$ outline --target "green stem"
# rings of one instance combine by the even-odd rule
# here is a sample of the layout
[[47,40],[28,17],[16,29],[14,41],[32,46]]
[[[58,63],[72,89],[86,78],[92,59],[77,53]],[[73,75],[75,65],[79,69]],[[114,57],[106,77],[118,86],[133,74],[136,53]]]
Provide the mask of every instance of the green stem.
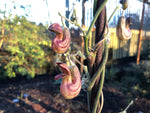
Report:
[[62,16],[61,19],[61,23],[62,21],[63,28],[65,28],[65,26]]
[[101,5],[96,12],[93,20],[86,34],[87,38],[88,37],[92,29],[92,28],[94,25],[99,15],[104,7],[108,0],[105,0]]
[[88,37],[86,36],[84,36],[84,42],[85,46],[84,44],[85,53],[86,57],[90,55],[88,42]]
[[93,11],[93,17],[95,15],[96,11],[97,0],[94,0]]
[[90,25],[90,26],[85,36],[85,32],[84,35],[84,41],[85,47],[84,45],[85,49],[86,56],[87,56],[91,55],[90,54],[88,47],[89,47],[88,42],[89,38],[88,38],[93,26],[94,26],[95,23],[99,15],[104,7],[108,0],[105,0],[101,5],[96,12],[96,13],[92,22]]
[[79,50],[74,54],[69,54],[69,56],[74,57],[76,57],[78,55],[85,60],[86,58],[84,54]]
[[75,8],[73,12],[75,15],[76,24],[75,25],[80,28],[80,29],[83,33],[84,37],[86,34],[85,32],[78,22],[76,11],[76,10]]
[[76,13],[76,9],[74,8],[73,12],[75,16],[75,20],[77,24],[78,23],[77,14]]
[[100,75],[103,69],[104,68],[108,58],[108,49],[106,41],[106,39],[104,43],[105,43],[105,52],[102,63],[101,64],[98,68],[98,69],[94,75],[93,76],[90,82],[89,81],[88,91],[90,91],[93,87],[97,79]]
[[84,66],[83,68],[85,72],[86,77],[87,75],[88,80],[90,80],[90,78],[87,66]]
[[108,20],[108,24],[109,23],[111,19],[115,13],[115,12],[121,7],[117,6],[111,15]]
[[83,33],[83,37],[84,36],[87,34],[85,32],[78,22],[75,24],[75,25],[80,28],[80,29]]
[[93,107],[92,113],[96,113],[97,108],[100,97],[102,90],[104,82],[105,74],[105,67],[103,67],[103,71],[101,79],[99,86],[98,92],[96,96],[95,101]]
[[84,54],[80,51],[78,51],[78,55],[82,58],[83,58],[84,61],[86,58]]

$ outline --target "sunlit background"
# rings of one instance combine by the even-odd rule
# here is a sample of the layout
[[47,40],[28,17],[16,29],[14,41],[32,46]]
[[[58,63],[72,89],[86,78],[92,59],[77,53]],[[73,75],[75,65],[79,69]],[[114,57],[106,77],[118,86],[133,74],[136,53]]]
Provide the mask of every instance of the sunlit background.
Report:
[[[77,14],[79,21],[79,23],[81,23],[82,17],[82,1],[80,0],[35,0],[0,0],[0,11],[6,11],[6,17],[8,17],[11,15],[12,17],[16,15],[21,16],[25,16],[28,20],[38,23],[36,24],[42,23],[45,25],[47,24],[56,23],[56,22],[61,24],[61,20],[58,14],[58,12],[65,16],[67,11],[71,14],[67,17],[70,17],[72,12],[73,4],[74,3],[76,4]],[[142,9],[142,2],[138,0],[129,0],[129,6],[127,10],[125,12],[125,16],[130,16],[137,15],[138,18],[135,19],[139,20],[141,19]],[[84,5],[85,7],[85,26],[89,26],[91,21],[92,21],[93,15],[93,0],[87,0]],[[107,6],[107,16],[109,17],[115,8],[120,5],[119,2],[119,0],[109,0],[106,6]],[[123,9],[121,9],[117,11],[117,12],[110,23],[110,26],[114,27],[113,23],[111,22],[117,22],[119,16],[121,16],[122,10]],[[146,5],[145,12],[146,15],[147,13],[147,16],[150,16],[150,11],[148,5]],[[1,17],[2,18],[3,18],[2,14]]]
[[[87,60],[82,64],[82,60],[80,60],[79,49],[84,54],[84,40],[82,40],[81,29],[74,29],[74,25],[66,23],[70,28],[69,30],[71,35],[70,47],[65,55],[57,55],[52,48],[52,43],[54,38],[57,38],[58,35],[48,30],[49,26],[54,23],[58,23],[62,25],[61,19],[57,12],[70,19],[74,8],[76,8],[77,12],[78,21],[80,25],[84,23],[85,27],[81,25],[86,34],[88,29],[93,18],[93,0],[0,0],[0,113],[49,113],[53,112],[58,113],[88,113],[86,89],[88,78],[85,72],[83,72],[83,67],[88,66]],[[116,34],[116,28],[118,20],[122,15],[123,11],[120,4],[120,0],[108,0],[106,5],[107,11],[107,19],[108,19],[116,7],[120,6],[113,16],[109,24],[109,35],[106,35],[109,42],[108,46],[109,52],[108,61],[106,65],[106,75],[104,88],[104,104],[103,113],[125,113],[126,111],[121,112],[133,100],[133,104],[127,112],[130,113],[149,113],[150,109],[150,41],[150,2],[143,4],[143,0],[129,0],[129,5],[124,14],[125,18],[130,17],[132,24],[130,27],[132,33],[132,37],[127,40],[121,40]],[[80,70],[83,82],[84,80],[86,84],[82,86],[83,89],[76,99],[68,100],[64,99],[60,93],[60,88],[61,80],[56,81],[54,76],[60,72],[57,67],[56,62],[61,60],[63,63],[67,63],[64,60],[67,55],[69,60],[77,61],[77,65]],[[93,28],[88,37],[88,47],[90,51],[89,59],[94,59],[94,54],[100,43],[95,45],[95,34],[97,29]],[[103,66],[106,61],[105,50],[108,48],[105,48],[102,60]],[[85,13],[81,13],[83,8],[85,8]],[[140,57],[139,64],[135,62]],[[141,13],[145,5],[145,12]],[[85,21],[82,23],[83,16]],[[86,1],[84,5],[82,1]],[[96,60],[100,60],[97,56]],[[95,68],[95,63],[92,67]],[[67,34],[63,33],[68,37]],[[101,67],[101,63],[100,65],[99,70]]]

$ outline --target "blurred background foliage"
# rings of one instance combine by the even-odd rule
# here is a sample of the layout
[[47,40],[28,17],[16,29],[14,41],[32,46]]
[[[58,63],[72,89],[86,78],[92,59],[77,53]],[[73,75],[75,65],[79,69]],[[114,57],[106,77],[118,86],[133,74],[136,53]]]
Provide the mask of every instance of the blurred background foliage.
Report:
[[[33,78],[37,75],[49,74],[49,75],[58,70],[56,70],[54,62],[55,58],[55,53],[51,49],[51,40],[54,35],[51,31],[50,33],[47,29],[48,26],[42,24],[38,24],[38,25],[34,22],[29,21],[27,18],[30,16],[32,16],[28,10],[32,6],[21,6],[19,7],[25,11],[23,15],[19,15],[13,16],[10,14],[13,12],[0,11],[0,14],[4,16],[0,18],[0,79],[8,77],[10,78],[18,76],[25,76],[28,78]],[[123,65],[114,65],[113,61],[110,63],[112,64],[109,68],[107,65],[106,76],[106,82],[113,85],[117,85],[122,91],[127,94],[129,93],[135,97],[141,96],[149,98],[150,90],[150,62],[145,63],[145,62],[138,65],[134,63],[129,63],[129,58]],[[71,46],[76,49],[74,51],[81,49],[80,43],[81,43],[80,33],[79,29],[77,30],[71,28],[70,30],[72,37],[72,41]],[[130,15],[135,18],[133,18],[133,27],[137,28],[138,25],[140,25],[140,21],[137,19],[136,15]],[[146,13],[145,19],[144,30],[148,30],[149,26],[145,26],[149,24],[149,13]],[[16,9],[15,2],[14,4],[14,9]],[[50,23],[49,20],[47,20],[47,23]],[[115,23],[115,20],[112,21]],[[7,8],[9,7],[5,7],[5,9]],[[108,59],[111,60],[113,59]]]
[[[51,45],[51,38],[53,34],[49,33],[50,32],[46,29],[48,28],[42,24],[36,25],[36,23],[28,21],[25,16],[16,16],[10,19],[11,15],[10,16],[6,18],[5,16],[5,12],[0,12],[3,13],[4,18],[0,20],[0,78],[9,77],[16,77],[17,73],[19,75],[25,75],[29,78],[33,78],[36,74],[42,74],[42,69],[51,69],[50,64],[52,65],[51,61],[53,60],[53,51],[50,49]],[[43,71],[46,72],[46,71],[47,70]]]
[[127,64],[113,65],[109,67],[111,68],[107,68],[106,73],[106,82],[111,84],[114,85],[114,84],[117,85],[118,88],[126,94],[130,96],[131,96],[132,99],[141,97],[150,99],[149,94],[150,96],[150,61],[146,60],[142,60],[139,65],[135,64],[136,63],[131,63],[131,62]]

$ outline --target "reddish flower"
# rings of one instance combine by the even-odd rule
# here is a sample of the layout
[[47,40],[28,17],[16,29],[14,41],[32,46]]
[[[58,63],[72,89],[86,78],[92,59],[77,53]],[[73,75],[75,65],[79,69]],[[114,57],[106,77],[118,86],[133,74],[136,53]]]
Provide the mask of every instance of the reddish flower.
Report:
[[60,87],[60,91],[63,97],[67,99],[71,99],[75,97],[80,93],[81,87],[81,78],[79,70],[77,66],[75,65],[70,66],[68,67],[65,63],[61,63],[59,62],[57,63],[60,68],[61,68],[62,72],[61,74],[55,76],[55,80],[57,80],[61,78],[62,78],[62,82]]
[[56,35],[52,42],[52,48],[55,52],[60,54],[66,52],[68,49],[70,45],[70,39],[71,41],[70,37],[70,33],[68,28],[64,28],[63,31],[61,27],[58,23],[56,23],[52,24],[51,26],[49,26],[48,30],[52,31],[56,33]]

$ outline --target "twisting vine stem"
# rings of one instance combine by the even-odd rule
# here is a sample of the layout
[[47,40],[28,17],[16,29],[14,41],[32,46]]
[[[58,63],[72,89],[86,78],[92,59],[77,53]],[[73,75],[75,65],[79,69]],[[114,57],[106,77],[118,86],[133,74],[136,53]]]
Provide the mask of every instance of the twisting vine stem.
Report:
[[99,86],[98,92],[96,96],[95,101],[93,107],[92,113],[96,113],[97,108],[100,97],[100,95],[101,95],[104,82],[105,74],[105,67],[103,67],[103,70],[100,83]]
[[88,49],[89,44],[88,46],[88,39],[90,38],[88,38],[91,31],[99,15],[106,4],[108,0],[105,0],[101,5],[96,12],[94,16],[94,18],[91,24],[90,25],[90,26],[85,36],[84,35],[85,49],[86,56],[89,56],[90,54],[89,50]]
[[106,4],[108,0],[105,0],[101,5],[96,12],[94,16],[94,18],[91,24],[90,25],[90,26],[86,34],[87,38],[88,37],[92,29],[92,28],[94,25],[99,15]]
[[108,57],[108,49],[107,44],[105,39],[105,51],[104,49],[105,53],[103,57],[103,60],[96,73],[94,74],[89,83],[88,90],[88,91],[92,91],[91,90],[93,87],[97,79],[103,70],[104,66],[105,67]]

